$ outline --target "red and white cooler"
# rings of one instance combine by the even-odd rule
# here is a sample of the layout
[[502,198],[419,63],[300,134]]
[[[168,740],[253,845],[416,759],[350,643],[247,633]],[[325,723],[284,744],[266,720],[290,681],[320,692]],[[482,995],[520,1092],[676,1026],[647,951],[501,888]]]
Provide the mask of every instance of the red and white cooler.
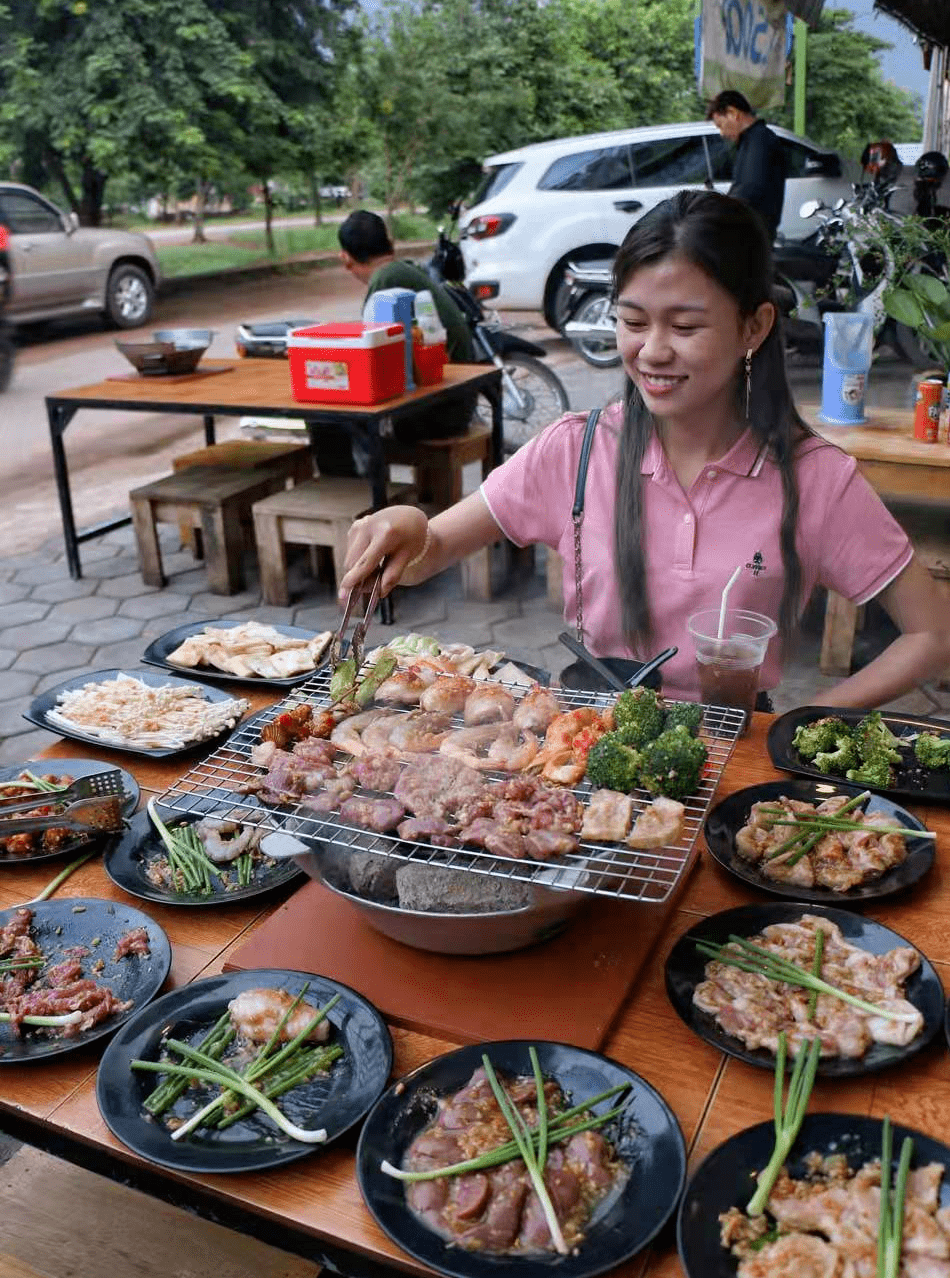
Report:
[[401,395],[405,389],[404,333],[402,324],[352,322],[323,324],[292,330],[287,341],[293,397],[298,401],[372,404]]

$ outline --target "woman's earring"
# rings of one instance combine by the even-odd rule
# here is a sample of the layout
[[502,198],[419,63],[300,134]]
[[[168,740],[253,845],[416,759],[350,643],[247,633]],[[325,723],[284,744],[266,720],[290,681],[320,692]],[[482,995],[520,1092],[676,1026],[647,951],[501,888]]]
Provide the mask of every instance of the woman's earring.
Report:
[[752,358],[753,352],[751,348],[746,351],[744,363],[745,369],[745,414],[747,420],[751,415],[751,386]]

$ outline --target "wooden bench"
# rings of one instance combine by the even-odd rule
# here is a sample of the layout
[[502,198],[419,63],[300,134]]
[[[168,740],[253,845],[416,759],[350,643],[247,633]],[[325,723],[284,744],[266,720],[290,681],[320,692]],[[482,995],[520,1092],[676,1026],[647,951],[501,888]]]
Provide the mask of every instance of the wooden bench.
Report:
[[[937,583],[941,592],[950,594],[950,522],[942,510],[919,505],[907,506],[891,506],[892,512],[910,537],[915,553]],[[819,667],[823,674],[844,677],[850,674],[854,639],[864,610],[835,592],[828,590]]]
[[209,587],[214,593],[231,594],[243,588],[244,582],[242,522],[247,518],[254,502],[283,489],[286,481],[285,471],[264,469],[246,470],[215,466],[188,468],[133,490],[129,496],[143,579],[146,584],[160,587],[166,585],[157,530],[158,523],[186,523],[195,533],[196,554],[206,558]]
[[[463,472],[465,465],[480,463],[483,479],[492,469],[491,427],[476,423],[464,434],[444,438],[420,440],[410,443],[387,441],[386,458],[389,463],[409,466],[413,469],[419,504],[430,513],[437,513],[457,503],[463,496]],[[492,599],[491,564],[491,546],[487,546],[462,562],[463,589],[468,597],[483,600]]]
[[[303,483],[315,476],[312,452],[308,444],[255,440],[231,440],[198,449],[174,458],[172,463],[174,472],[197,466],[224,466],[231,469],[252,470],[264,468],[283,471],[288,483]],[[181,522],[180,529],[182,545],[196,551],[194,531],[187,523]]]
[[[343,573],[348,532],[353,520],[372,509],[367,482],[363,479],[325,476],[263,498],[255,502],[252,512],[260,568],[263,599],[269,604],[286,606],[290,601],[287,576],[286,545],[291,544],[330,547],[335,577],[338,582]],[[391,502],[411,502],[416,495],[413,485],[390,485],[387,499]]]

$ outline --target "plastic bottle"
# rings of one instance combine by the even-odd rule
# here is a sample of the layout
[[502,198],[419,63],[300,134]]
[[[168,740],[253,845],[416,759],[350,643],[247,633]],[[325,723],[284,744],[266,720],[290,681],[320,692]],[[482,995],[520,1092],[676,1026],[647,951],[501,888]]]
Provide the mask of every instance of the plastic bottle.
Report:
[[415,320],[422,331],[424,344],[430,345],[446,341],[447,334],[439,316],[430,290],[421,290],[416,293],[415,300]]

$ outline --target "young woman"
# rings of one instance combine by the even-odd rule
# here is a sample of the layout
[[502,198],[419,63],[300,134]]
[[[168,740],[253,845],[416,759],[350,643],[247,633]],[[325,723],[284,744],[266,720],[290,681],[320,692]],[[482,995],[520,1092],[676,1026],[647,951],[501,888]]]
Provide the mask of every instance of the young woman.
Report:
[[[638,220],[619,249],[614,268],[618,344],[627,376],[624,400],[603,410],[597,424],[588,468],[581,546],[583,613],[586,641],[594,654],[646,658],[670,644],[680,651],[663,669],[664,690],[671,696],[698,699],[698,685],[686,618],[699,609],[715,607],[736,566],[744,567],[729,596],[730,606],[764,613],[780,623],[759,681],[765,691],[779,683],[782,651],[815,584],[825,585],[859,604],[878,597],[902,633],[878,658],[822,696],[830,705],[871,707],[891,700],[950,666],[950,609],[915,556],[906,535],[857,471],[854,460],[807,429],[792,403],[771,289],[771,250],[756,216],[740,201],[711,192],[682,192]],[[480,490],[430,521],[413,507],[392,507],[353,523],[341,594],[365,577],[388,555],[382,590],[424,580],[503,534],[519,545],[542,542],[563,556],[565,616],[575,618],[574,536],[571,512],[586,415],[568,413],[486,478]]]

